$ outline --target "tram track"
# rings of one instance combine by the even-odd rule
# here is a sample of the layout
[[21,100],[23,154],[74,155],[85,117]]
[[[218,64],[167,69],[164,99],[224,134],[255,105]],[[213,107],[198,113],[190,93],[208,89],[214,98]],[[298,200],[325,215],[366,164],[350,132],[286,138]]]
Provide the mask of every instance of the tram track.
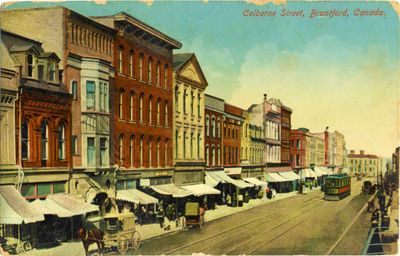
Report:
[[[244,233],[250,229],[257,229],[270,222],[284,216],[279,210],[279,208],[274,208],[275,212],[272,213],[241,224],[232,228],[229,228],[216,233],[198,240],[191,242],[168,251],[162,254],[168,255],[173,254],[183,254],[195,251],[203,252],[207,249],[220,245],[220,243],[227,239],[225,237],[231,233],[235,236]],[[297,211],[315,203],[319,201],[323,198],[319,193],[319,195],[310,197],[305,200],[301,200],[300,202],[296,202],[296,206],[300,206],[292,210]],[[201,245],[200,250],[193,250],[190,248]],[[205,245],[201,246],[203,242]],[[210,239],[212,242],[210,245]],[[307,211],[309,210],[307,207]],[[222,241],[220,240],[222,237]]]

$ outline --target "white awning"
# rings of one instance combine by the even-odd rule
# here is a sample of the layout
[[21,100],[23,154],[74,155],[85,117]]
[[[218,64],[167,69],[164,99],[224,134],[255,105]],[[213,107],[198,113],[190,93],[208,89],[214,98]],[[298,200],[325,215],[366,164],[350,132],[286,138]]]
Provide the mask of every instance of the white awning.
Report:
[[320,166],[316,166],[315,165],[314,170],[318,177],[318,174],[321,174],[321,176],[326,175],[330,174],[329,173],[327,168],[325,167]]
[[300,172],[300,177],[304,179],[305,178],[316,178],[318,177],[315,172],[308,168],[304,169],[303,168]]
[[224,171],[208,171],[210,172],[206,172],[206,177],[209,176],[213,179],[219,183],[219,182],[224,183],[230,183],[236,186],[241,189],[249,187],[253,187],[255,185],[252,185],[243,181],[244,180],[237,180],[233,179],[227,175]]
[[279,176],[280,175],[284,178],[289,181],[299,180],[300,178],[301,177],[292,171],[287,171],[289,172],[279,172]]
[[171,195],[175,198],[180,198],[192,195],[192,193],[186,190],[180,188],[174,184],[170,183],[172,184],[154,185],[149,187],[151,188],[156,192],[163,195]]
[[180,186],[184,189],[190,192],[194,195],[196,196],[211,195],[215,194],[214,195],[222,193],[220,191],[209,186],[205,184],[196,184],[194,185]]
[[158,203],[158,199],[155,198],[139,190],[135,189],[128,189],[126,190],[117,190],[116,197],[117,200],[125,201],[134,203],[147,204],[154,204]]
[[229,175],[240,175],[242,171],[242,168],[240,167],[227,167],[229,168],[224,168],[225,173]]
[[248,182],[257,186],[265,186],[269,183],[262,181],[261,181],[258,179],[253,177],[249,177],[247,178],[243,178],[244,181]]
[[277,173],[266,173],[266,178],[268,182],[285,182],[290,181],[286,179]]
[[67,210],[72,212],[74,215],[78,215],[85,214],[91,212],[99,211],[99,207],[96,205],[84,202],[83,198],[82,200],[81,200],[69,194],[59,193],[61,194],[52,194],[48,195],[46,200],[50,200],[54,202],[63,208]]
[[350,174],[350,169],[347,167],[345,167],[342,169],[342,173]]
[[62,207],[58,204],[51,200],[42,200],[38,199],[30,203],[33,206],[41,213],[44,214],[52,215],[56,215],[61,218],[70,217],[77,215],[81,215],[80,214],[76,214]]
[[37,211],[34,207],[30,205],[14,186],[10,185],[0,186],[0,224],[13,224],[32,223],[44,220],[44,215]]

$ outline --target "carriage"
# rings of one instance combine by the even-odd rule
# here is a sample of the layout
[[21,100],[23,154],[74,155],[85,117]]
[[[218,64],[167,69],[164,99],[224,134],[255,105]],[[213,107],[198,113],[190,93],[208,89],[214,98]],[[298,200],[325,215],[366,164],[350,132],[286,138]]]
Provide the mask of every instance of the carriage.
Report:
[[336,174],[334,175],[329,175],[329,176],[325,178],[325,197],[324,195],[325,200],[340,200],[345,197],[351,194],[351,177],[346,174]]
[[203,210],[200,210],[199,203],[195,202],[187,202],[185,205],[185,226],[198,226],[201,230],[204,223],[204,214]]
[[120,254],[125,254],[129,248],[138,249],[141,241],[139,232],[135,229],[135,215],[131,212],[126,212],[122,213],[110,213],[96,220],[92,220],[90,221],[92,225],[104,232],[104,234],[102,242],[104,242],[104,247],[109,248],[116,247]]

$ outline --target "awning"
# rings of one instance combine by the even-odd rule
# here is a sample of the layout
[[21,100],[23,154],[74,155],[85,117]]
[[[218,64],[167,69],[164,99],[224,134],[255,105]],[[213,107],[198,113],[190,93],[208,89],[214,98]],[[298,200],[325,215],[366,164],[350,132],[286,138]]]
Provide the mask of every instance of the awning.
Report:
[[279,176],[280,175],[286,179],[286,180],[290,181],[299,180],[300,178],[301,177],[292,171],[287,171],[289,172],[279,172]]
[[240,175],[242,171],[242,168],[240,167],[227,167],[229,168],[224,168],[225,173],[229,175]]
[[290,181],[281,176],[277,173],[266,173],[266,180],[269,182],[285,182]]
[[318,177],[318,173],[322,174],[321,175],[321,176],[326,175],[330,174],[329,173],[326,167],[319,166],[315,166],[314,169],[314,170]]
[[10,185],[0,186],[0,224],[13,224],[32,223],[44,220],[44,215],[40,213],[32,206],[25,199],[18,191],[14,186]]
[[175,198],[180,198],[192,195],[192,193],[186,190],[180,188],[174,184],[170,183],[172,184],[154,185],[149,187],[151,188],[156,192],[163,195],[171,195]]
[[[227,175],[224,171],[208,171],[210,172],[206,172],[206,177],[209,176],[211,176],[211,178],[219,183],[219,182],[224,183],[229,183],[234,185],[241,189],[249,187],[254,187],[254,185],[252,185],[243,181],[244,180],[237,180],[233,179]],[[206,179],[206,180],[206,184],[211,186],[215,186],[213,181],[209,179]],[[212,184],[208,184],[207,182],[209,182]]]
[[300,177],[304,179],[305,178],[316,178],[318,177],[315,172],[308,168],[304,169],[303,168],[300,172]]
[[60,193],[58,194],[52,194],[48,195],[46,200],[50,200],[54,202],[63,208],[67,210],[72,212],[74,215],[78,215],[85,214],[91,212],[99,211],[99,207],[96,205],[84,202],[83,198],[82,200],[81,200],[69,194]]
[[257,186],[265,186],[269,183],[262,181],[261,181],[258,179],[253,177],[249,177],[247,178],[243,178],[244,181],[248,182]]
[[343,173],[350,174],[350,169],[347,167],[343,167],[342,172]]
[[184,189],[192,193],[193,195],[197,196],[210,195],[214,195],[222,193],[218,190],[205,184],[196,184],[194,185],[180,186]]
[[325,174],[318,169],[319,168],[314,168],[313,172],[314,172],[317,177],[321,177]]
[[139,190],[135,189],[128,189],[126,190],[117,190],[116,199],[118,200],[130,202],[134,203],[147,204],[154,204],[158,203],[158,199],[155,198]]
[[45,215],[56,215],[61,218],[70,217],[77,215],[81,215],[79,214],[75,214],[72,212],[62,207],[58,204],[51,200],[42,200],[38,199],[30,203],[33,207],[34,207],[41,213]]

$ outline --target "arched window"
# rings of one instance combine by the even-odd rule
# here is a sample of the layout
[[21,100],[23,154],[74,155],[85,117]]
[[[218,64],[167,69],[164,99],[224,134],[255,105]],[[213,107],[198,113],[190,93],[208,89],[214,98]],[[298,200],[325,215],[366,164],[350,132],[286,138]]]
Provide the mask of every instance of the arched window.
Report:
[[42,121],[41,126],[41,158],[42,160],[46,160],[47,159],[48,151],[48,126],[46,122],[47,121]]
[[119,162],[122,167],[124,164],[124,159],[123,144],[124,136],[121,134],[119,137]]
[[156,115],[156,119],[157,125],[160,125],[160,114],[161,108],[160,110],[161,106],[161,101],[160,97],[157,101],[157,105],[156,110],[157,111]]
[[221,136],[221,126],[220,121],[221,120],[217,119],[217,137],[220,138]]
[[164,66],[164,88],[166,89],[168,85],[167,82],[168,84],[168,66],[166,63]]
[[186,156],[186,131],[184,131],[183,134],[183,157],[185,160]]
[[144,136],[142,135],[140,139],[140,145],[139,149],[140,159],[140,165],[142,168],[143,164],[143,144]]
[[27,120],[23,120],[21,126],[21,143],[22,149],[21,147],[22,153],[22,159],[26,160],[27,159],[29,158],[29,129],[28,122]]
[[156,148],[156,159],[157,167],[160,166],[160,144],[161,138],[158,138]]
[[221,149],[219,145],[218,144],[217,158],[217,165],[221,165]]
[[143,54],[140,54],[139,57],[139,65],[138,69],[139,73],[139,80],[142,81],[143,81]]
[[132,49],[129,53],[129,71],[130,77],[134,77],[134,52]]
[[123,119],[123,105],[124,91],[122,90],[120,90],[119,95],[119,119]]
[[134,166],[135,158],[134,159],[135,153],[135,136],[133,135],[131,135],[130,140],[129,154],[130,158],[130,166]]
[[119,46],[118,49],[118,71],[121,75],[123,72],[123,46]]
[[202,134],[198,133],[197,138],[197,158],[200,159],[200,149],[201,135]]
[[133,121],[134,119],[134,101],[135,93],[132,91],[130,94],[130,101],[129,106],[130,104],[129,111],[130,121]]
[[210,117],[206,116],[206,121],[205,126],[206,130],[206,134],[208,137],[210,133],[209,132],[209,118]]
[[65,128],[64,124],[60,124],[58,128],[58,157],[61,161],[61,159],[65,159]]
[[216,118],[212,117],[211,122],[211,127],[212,137],[215,138],[216,137],[215,128],[216,128],[215,125],[215,119]]
[[27,75],[28,77],[32,77],[33,75],[33,71],[34,65],[33,60],[33,56],[32,54],[28,54],[27,57]]
[[149,138],[148,147],[148,166],[151,167],[152,165],[152,137]]
[[211,154],[212,163],[212,166],[215,166],[215,161],[216,163],[215,159],[216,155],[215,157],[215,148],[213,144]]
[[169,124],[168,121],[168,101],[165,102],[164,111],[164,124],[167,128]]
[[187,91],[185,88],[183,95],[183,113],[186,114],[187,113],[186,110],[186,103]]
[[160,79],[161,81],[160,76],[160,64],[158,61],[156,68],[156,85],[159,86],[160,86]]
[[144,95],[142,94],[141,93],[139,100],[139,121],[142,122],[143,122],[143,99]]
[[201,95],[199,92],[198,97],[197,107],[198,109],[197,110],[199,118],[200,116],[201,118]]
[[194,115],[194,93],[192,90],[191,95],[191,115]]
[[53,61],[51,61],[49,67],[50,65],[49,70],[49,80],[51,81],[55,81],[56,79],[56,63]]
[[190,135],[190,158],[193,158],[193,149],[194,151],[193,143],[194,137],[192,132]]
[[206,166],[209,166],[209,148],[207,144],[206,147],[205,154]]
[[164,149],[164,164],[165,166],[169,166],[168,159],[168,148],[169,140],[167,139],[165,140]]
[[175,153],[176,155],[175,156],[177,160],[179,155],[178,149],[179,151],[179,130],[176,130],[175,135]]
[[153,98],[151,95],[149,99],[148,115],[148,120],[149,124],[152,124],[152,120],[153,122],[152,118],[153,104]]
[[148,81],[151,85],[152,81],[152,60],[153,59],[149,58],[148,63]]

